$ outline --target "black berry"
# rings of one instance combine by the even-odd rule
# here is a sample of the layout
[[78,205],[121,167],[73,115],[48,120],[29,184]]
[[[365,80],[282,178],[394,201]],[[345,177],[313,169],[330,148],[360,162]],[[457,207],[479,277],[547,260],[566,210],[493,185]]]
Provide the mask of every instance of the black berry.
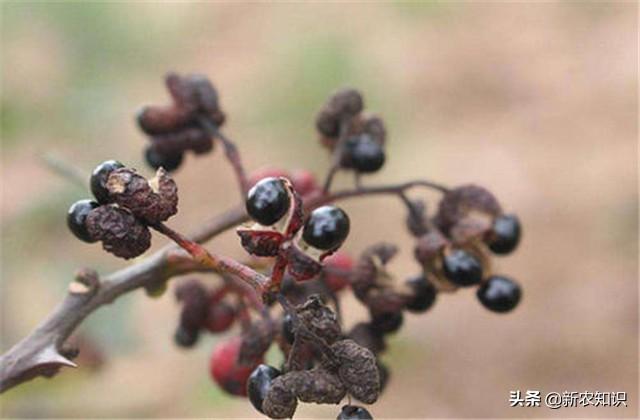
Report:
[[352,405],[344,405],[341,411],[336,420],[372,420],[373,418],[371,414],[364,407]]
[[97,241],[97,239],[93,238],[89,233],[86,226],[86,220],[87,216],[91,211],[100,205],[94,201],[87,199],[80,200],[72,204],[68,211],[67,218],[67,224],[72,233],[79,239],[85,242],[92,243]]
[[443,268],[445,276],[454,284],[465,287],[477,284],[482,280],[482,267],[478,259],[466,251],[461,249],[456,249],[444,256],[443,263]]
[[293,344],[295,339],[295,335],[293,329],[293,317],[289,314],[285,314],[283,318],[282,327],[282,336],[289,344]]
[[385,334],[395,332],[402,326],[403,321],[403,317],[402,312],[398,311],[399,312],[390,312],[374,315],[371,320],[371,323],[373,330],[379,333]]
[[166,155],[160,153],[152,147],[147,147],[145,150],[145,159],[148,165],[154,169],[157,169],[161,167],[165,169],[166,171],[171,172],[177,169],[181,165],[183,158],[183,153],[177,153]]
[[260,364],[251,374],[248,379],[247,386],[247,392],[249,399],[254,407],[260,412],[263,413],[262,405],[274,379],[281,375],[281,371],[271,366]]
[[345,145],[345,166],[352,168],[361,173],[372,173],[378,171],[384,165],[385,159],[385,154],[382,145],[367,134],[355,136],[348,139]]
[[483,306],[492,311],[501,313],[510,311],[516,307],[521,298],[521,290],[519,285],[511,279],[503,276],[492,276],[477,290],[477,296]]
[[199,331],[196,329],[189,329],[182,327],[178,327],[175,333],[174,337],[174,341],[178,346],[188,348],[194,346],[198,340],[199,336]]
[[343,210],[334,206],[324,206],[316,209],[312,212],[303,229],[303,238],[306,243],[320,250],[333,250],[338,248],[344,241],[348,235],[350,227],[350,223],[349,218]]
[[274,224],[282,218],[288,210],[290,205],[290,199],[283,181],[277,178],[270,177],[263,179],[254,185],[248,192],[246,203],[246,209],[250,217],[262,225],[269,226]]
[[406,304],[406,309],[412,312],[419,313],[427,311],[434,303],[437,295],[437,291],[433,285],[429,282],[428,282],[424,276],[418,276],[407,280],[407,285],[413,290],[413,295],[410,300]]
[[124,167],[123,163],[113,160],[107,160],[98,165],[93,172],[90,179],[90,189],[97,201],[102,204],[105,204],[109,202],[109,192],[106,186],[107,181],[110,173],[115,170]]
[[519,219],[514,215],[500,215],[494,221],[493,226],[488,239],[489,247],[495,254],[509,254],[516,248],[519,242],[521,234],[521,229]]

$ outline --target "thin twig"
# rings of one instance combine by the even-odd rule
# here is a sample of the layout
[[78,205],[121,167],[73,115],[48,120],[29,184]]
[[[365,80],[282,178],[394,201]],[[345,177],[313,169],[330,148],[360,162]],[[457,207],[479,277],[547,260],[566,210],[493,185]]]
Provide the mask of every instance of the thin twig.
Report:
[[88,179],[83,171],[79,168],[51,153],[46,153],[39,156],[46,167],[58,175],[70,181],[75,185],[86,191],[88,187]]
[[241,158],[235,143],[221,132],[218,127],[214,124],[208,116],[200,115],[198,117],[198,121],[201,126],[207,133],[211,137],[219,139],[222,144],[225,151],[225,156],[232,166],[234,170],[240,189],[242,199],[244,199],[246,193],[249,187],[245,169],[241,161]]

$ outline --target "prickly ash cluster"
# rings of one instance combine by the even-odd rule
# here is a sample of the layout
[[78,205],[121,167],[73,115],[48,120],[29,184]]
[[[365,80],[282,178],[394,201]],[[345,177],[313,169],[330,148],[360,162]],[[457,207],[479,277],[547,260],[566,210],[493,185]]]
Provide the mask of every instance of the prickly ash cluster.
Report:
[[129,259],[141,255],[151,246],[151,236],[148,226],[160,223],[177,213],[178,196],[176,184],[162,168],[158,169],[155,178],[148,180],[119,162],[111,160],[103,162],[95,168],[90,179],[90,187],[96,201],[88,199],[76,201],[68,211],[67,224],[76,237],[90,243],[101,241],[105,250],[119,257]]
[[216,128],[221,127],[225,120],[225,116],[220,107],[218,93],[206,76],[193,74],[182,76],[172,73],[165,78],[166,86],[171,96],[172,102],[168,105],[151,105],[143,107],[139,112],[137,118],[138,124],[142,131],[149,136],[150,143],[145,150],[145,157],[148,164],[155,169],[162,167],[168,171],[173,171],[181,165],[184,153],[191,150],[196,154],[204,154],[210,152],[213,147],[213,139],[210,132],[203,125],[203,120],[207,121]]
[[495,312],[508,312],[516,307],[521,297],[521,290],[516,282],[505,276],[494,274],[491,265],[491,254],[501,256],[509,254],[515,250],[520,240],[521,232],[519,219],[514,215],[504,213],[496,198],[487,189],[474,185],[465,185],[446,192],[440,202],[436,214],[430,219],[422,207],[415,217],[409,216],[408,224],[416,237],[415,257],[423,267],[423,276],[439,291],[451,292],[461,287],[479,286],[477,293],[479,301],[488,309]]
[[364,103],[362,95],[354,89],[343,89],[332,95],[317,115],[316,122],[316,127],[320,135],[321,142],[333,153],[336,163],[340,168],[354,171],[358,173],[370,173],[378,171],[384,164],[385,160],[384,144],[386,139],[386,129],[381,118],[375,115],[363,113]]
[[[211,378],[231,395],[248,396],[255,409],[273,418],[293,417],[299,402],[337,404],[348,395],[366,404],[374,403],[389,380],[389,368],[378,359],[387,348],[386,337],[402,328],[404,313],[424,313],[432,307],[439,293],[475,286],[480,303],[493,312],[507,312],[515,308],[521,297],[520,287],[512,279],[492,273],[491,255],[507,255],[516,249],[522,234],[518,217],[505,213],[495,197],[485,188],[469,185],[451,189],[428,182],[421,182],[443,194],[435,213],[430,215],[424,202],[406,197],[404,188],[395,191],[407,208],[406,228],[416,239],[414,254],[421,272],[399,285],[386,267],[399,250],[394,244],[381,243],[366,248],[356,262],[340,249],[349,234],[350,220],[344,210],[329,204],[305,212],[305,205],[318,198],[329,199],[331,179],[337,169],[352,170],[356,175],[357,193],[365,194],[358,175],[378,171],[384,164],[385,125],[379,117],[365,114],[362,94],[352,89],[344,89],[331,96],[321,109],[315,122],[322,144],[332,152],[332,166],[322,189],[310,172],[264,169],[249,175],[245,207],[251,221],[237,228],[241,244],[250,255],[247,266],[269,278],[260,300],[235,283],[237,279],[221,274],[221,285],[212,290],[196,280],[185,281],[175,291],[182,308],[174,340],[181,347],[193,347],[202,333],[222,334],[239,324],[241,333],[219,342],[211,355]],[[127,259],[142,254],[150,245],[149,226],[155,227],[177,212],[177,187],[164,170],[176,169],[188,149],[200,154],[212,148],[212,136],[224,121],[216,90],[203,76],[178,76],[172,73],[165,79],[174,103],[167,106],[148,106],[137,116],[140,127],[152,140],[146,156],[152,167],[162,167],[150,182],[117,161],[106,161],[95,169],[90,181],[95,200],[80,200],[69,209],[68,226],[79,239],[89,242],[102,241],[104,249]],[[345,330],[339,320],[341,295],[350,291],[368,311],[368,319]],[[337,419],[369,419],[373,416],[362,406],[344,405]],[[286,361],[278,368],[264,364],[264,355],[273,343],[278,345]],[[277,300],[284,311],[273,310]]]

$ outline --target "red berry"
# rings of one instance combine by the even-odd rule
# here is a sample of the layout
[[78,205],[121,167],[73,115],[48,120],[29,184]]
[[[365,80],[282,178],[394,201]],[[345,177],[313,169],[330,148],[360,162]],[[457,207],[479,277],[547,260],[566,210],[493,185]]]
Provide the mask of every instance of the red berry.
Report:
[[235,311],[233,307],[227,303],[223,302],[211,304],[206,321],[206,328],[213,333],[221,332],[227,330],[233,323],[235,319]]
[[353,269],[354,263],[350,256],[343,252],[336,252],[336,253],[326,258],[323,262],[325,269],[325,273],[324,280],[327,286],[334,292],[341,290],[349,284],[349,278],[351,270]]
[[292,173],[290,178],[293,185],[296,191],[302,196],[306,195],[310,193],[319,189],[317,182],[313,173],[307,170],[297,170]]
[[241,337],[234,337],[223,342],[219,343],[213,352],[210,361],[210,373],[214,381],[224,390],[232,395],[243,396],[247,396],[247,381],[252,372],[263,360],[258,361],[254,364],[248,365],[240,365],[238,361],[242,341]]

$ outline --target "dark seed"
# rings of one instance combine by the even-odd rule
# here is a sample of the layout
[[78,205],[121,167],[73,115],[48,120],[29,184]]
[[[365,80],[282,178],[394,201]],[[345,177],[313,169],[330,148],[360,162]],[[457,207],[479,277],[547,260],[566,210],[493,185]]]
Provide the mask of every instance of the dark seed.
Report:
[[407,285],[412,289],[414,294],[410,301],[406,303],[406,309],[412,312],[419,313],[427,311],[435,302],[437,295],[437,291],[433,285],[423,276],[418,276],[407,280]]
[[521,225],[516,215],[501,215],[494,220],[493,227],[488,239],[489,247],[494,253],[503,255],[508,254],[515,250],[519,242],[521,234]]
[[79,239],[85,242],[92,243],[97,241],[97,238],[92,238],[87,229],[86,224],[86,218],[90,211],[100,206],[97,202],[87,199],[80,200],[71,205],[68,211],[67,218],[67,224],[72,233]]
[[157,169],[161,167],[165,169],[166,171],[171,172],[177,169],[181,165],[183,158],[183,153],[176,153],[166,156],[160,153],[152,147],[148,146],[145,150],[145,159],[148,165],[154,169]]
[[338,248],[344,241],[348,235],[350,227],[350,223],[349,218],[345,212],[339,208],[332,206],[324,206],[316,209],[312,212],[303,229],[303,238],[306,243],[320,250],[333,250]]
[[123,163],[113,160],[108,160],[103,162],[95,168],[90,178],[90,188],[92,193],[98,202],[102,204],[110,203],[109,192],[106,185],[109,175],[112,171],[124,167]]
[[271,386],[273,380],[277,377],[281,375],[281,371],[271,366],[260,364],[251,374],[248,379],[247,386],[247,392],[249,399],[254,407],[260,412],[263,413],[262,405]]
[[290,199],[283,181],[277,178],[270,177],[261,180],[250,189],[247,196],[246,205],[247,212],[251,218],[262,225],[269,226],[274,224],[280,220],[288,211],[290,204]]
[[471,254],[461,249],[457,249],[444,256],[443,267],[445,276],[454,284],[465,287],[477,284],[482,280],[482,267],[479,261]]
[[513,310],[518,304],[521,298],[521,290],[519,285],[511,279],[503,276],[492,276],[477,290],[477,296],[481,303],[488,309],[492,311],[501,313]]
[[399,312],[390,312],[376,315],[372,317],[371,324],[374,331],[385,334],[395,332],[400,328],[403,322],[403,317],[402,312],[398,311]]
[[293,329],[293,317],[289,314],[285,314],[283,318],[282,329],[282,333],[283,337],[289,344],[293,344],[295,339],[295,335]]
[[373,418],[371,414],[364,407],[352,405],[344,405],[341,411],[336,420],[372,420]]
[[199,336],[199,331],[196,329],[193,330],[180,327],[175,331],[174,340],[177,345],[181,347],[189,348],[194,346],[198,340]]
[[374,140],[370,135],[365,134],[349,138],[345,146],[345,166],[352,168],[361,173],[372,173],[377,171],[384,165],[385,159],[385,154],[382,145]]

